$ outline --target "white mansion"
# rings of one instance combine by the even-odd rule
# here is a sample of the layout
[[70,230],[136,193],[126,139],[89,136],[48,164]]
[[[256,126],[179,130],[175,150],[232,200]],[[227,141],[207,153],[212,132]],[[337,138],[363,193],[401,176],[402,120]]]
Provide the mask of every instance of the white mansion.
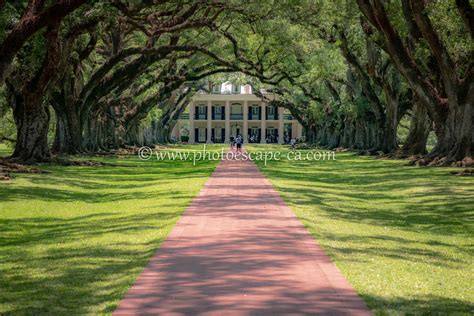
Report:
[[175,140],[184,140],[189,138],[189,143],[229,143],[230,139],[240,134],[243,138],[245,143],[283,143],[288,142],[293,138],[302,138],[302,126],[283,108],[269,106],[259,98],[254,95],[250,85],[235,85],[229,82],[225,83],[213,86],[210,94],[202,90],[194,96],[186,110],[181,116],[174,128],[171,135]]

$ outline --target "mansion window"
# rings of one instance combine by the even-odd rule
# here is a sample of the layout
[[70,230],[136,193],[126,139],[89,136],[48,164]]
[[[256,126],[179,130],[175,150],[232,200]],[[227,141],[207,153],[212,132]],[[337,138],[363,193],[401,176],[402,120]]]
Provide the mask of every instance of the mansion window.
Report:
[[232,93],[237,94],[241,93],[240,92],[240,85],[232,85]]
[[275,114],[275,107],[269,107],[267,108],[269,116],[274,116]]
[[273,106],[269,106],[268,108],[267,106],[266,118],[269,120],[277,120],[278,118],[277,111],[277,107]]
[[224,113],[224,109],[222,105],[217,105],[213,106],[213,114],[212,119],[215,120],[224,120],[225,118]]
[[257,116],[259,115],[259,107],[257,105],[253,105],[252,107],[251,105],[251,113],[253,117],[254,115]]
[[198,112],[201,116],[201,114],[206,114],[206,106],[198,106]]
[[196,107],[196,115],[195,119],[207,119],[207,107],[204,105],[200,105]]

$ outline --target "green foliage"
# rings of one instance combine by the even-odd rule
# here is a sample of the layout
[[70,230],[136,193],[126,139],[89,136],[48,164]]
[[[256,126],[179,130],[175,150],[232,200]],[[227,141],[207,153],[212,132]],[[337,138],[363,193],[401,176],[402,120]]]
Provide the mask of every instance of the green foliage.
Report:
[[154,107],[148,114],[146,118],[145,119],[141,121],[142,126],[148,126],[153,122],[159,121],[160,118],[162,114],[162,110],[160,108],[156,107]]
[[[456,6],[454,0],[449,1],[432,1],[428,2],[427,11],[434,27],[457,65],[461,66],[463,65],[468,66],[472,59],[472,53],[474,50],[474,42],[469,35],[469,31],[463,22]],[[462,71],[466,71],[466,68],[462,67]],[[473,6],[474,4],[471,0],[471,6]]]
[[[80,54],[94,34],[98,35],[97,47],[78,69],[67,70],[76,80],[74,88],[80,90],[96,72],[121,51],[132,48],[145,50],[163,47],[170,44],[171,39],[176,39],[176,45],[200,46],[201,50],[192,52],[174,52],[158,57],[142,58],[150,53],[135,53],[122,59],[103,75],[104,82],[120,73],[119,79],[103,89],[105,95],[100,96],[101,91],[93,91],[99,95],[93,102],[105,108],[111,100],[124,99],[125,107],[137,107],[159,94],[154,102],[165,104],[169,95],[160,95],[164,87],[201,67],[207,70],[225,69],[226,75],[213,75],[209,80],[218,82],[228,80],[241,84],[250,81],[256,88],[277,88],[279,97],[304,117],[316,119],[320,122],[332,119],[324,113],[336,113],[340,116],[363,118],[373,111],[363,94],[358,77],[350,79],[348,74],[355,71],[340,51],[343,44],[342,37],[347,38],[347,47],[357,59],[362,70],[369,67],[367,40],[379,43],[380,39],[376,32],[368,38],[361,25],[361,13],[355,1],[343,0],[302,0],[280,1],[270,0],[226,1],[222,8],[211,2],[200,2],[189,21],[205,20],[216,13],[216,18],[200,25],[160,31],[158,35],[151,35],[159,27],[153,14],[169,11],[178,13],[185,8],[190,8],[193,2],[168,1],[152,3],[135,0],[122,2],[127,7],[126,14],[107,1],[91,1],[63,19],[61,30],[61,40],[66,42],[66,35],[79,24],[86,21],[97,21],[94,32],[84,32],[74,43],[70,55],[64,57],[67,62],[72,63],[78,60]],[[457,65],[464,71],[472,58],[473,43],[456,7],[455,0],[445,1],[429,1],[426,12]],[[30,39],[15,60],[14,82],[23,83],[32,77],[42,64],[45,53],[43,29]],[[381,48],[377,47],[376,73],[386,71],[381,77],[384,82],[388,82],[401,94],[407,91],[408,87],[394,67],[384,68],[388,58]],[[404,39],[409,35],[408,25],[403,13],[400,1],[385,1],[385,5],[391,22]],[[7,30],[19,19],[26,1],[9,1],[0,14],[0,28]],[[414,51],[418,63],[429,70],[432,57],[426,43],[420,40]],[[127,74],[120,72],[127,66],[139,59],[143,61],[144,66],[131,68]],[[159,76],[169,67],[174,76],[163,78]],[[383,101],[384,95],[380,88],[376,88],[375,94]],[[148,122],[157,115],[141,115]],[[132,83],[119,87],[119,80]],[[326,87],[326,82],[332,83],[333,91]],[[144,111],[149,111],[154,106],[147,106]],[[177,19],[169,19],[170,26]],[[168,16],[164,15],[159,19],[167,20]],[[236,71],[228,75],[229,69]]]
[[11,109],[7,102],[5,90],[6,89],[0,88],[0,144],[4,143],[6,147],[11,148],[15,144],[6,140],[2,141],[2,139],[7,139],[12,140],[16,139],[16,128],[13,117]]
[[[7,111],[7,112],[0,116],[0,143],[2,143],[1,139],[5,138],[6,139],[15,140],[16,138],[16,127],[14,121],[13,116],[10,110]],[[13,147],[14,143],[10,142],[11,141],[4,140],[3,142],[6,146],[10,148]]]
[[408,116],[404,116],[401,120],[397,130],[397,139],[400,145],[405,143],[408,136],[411,122],[411,118]]
[[2,42],[6,36],[8,31],[12,29],[14,24],[18,22],[21,12],[21,7],[25,5],[26,1],[7,1],[4,6],[0,11],[0,42]]

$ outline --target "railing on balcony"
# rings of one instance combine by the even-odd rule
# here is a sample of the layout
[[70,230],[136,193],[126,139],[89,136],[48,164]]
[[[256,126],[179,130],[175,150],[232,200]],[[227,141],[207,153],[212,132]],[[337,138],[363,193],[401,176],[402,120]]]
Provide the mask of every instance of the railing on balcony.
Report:
[[260,116],[259,114],[255,114],[249,113],[249,115],[248,119],[251,120],[260,120]]
[[225,120],[225,114],[223,113],[213,113],[212,116],[212,120]]
[[243,118],[243,113],[239,113],[241,114],[230,114],[230,119],[233,120],[242,120]]
[[203,114],[197,113],[195,115],[195,120],[207,120],[207,114]]
[[[221,113],[215,114],[213,112],[212,116],[212,120],[225,120],[225,113]],[[243,119],[243,115],[244,114],[241,113],[237,114],[230,114],[230,119],[233,120],[241,120]],[[194,117],[195,120],[207,120],[207,114],[200,114],[196,113]],[[248,118],[248,120],[261,120],[260,115],[256,114],[249,113]],[[278,120],[278,114],[267,114],[267,120]],[[283,119],[289,121],[294,120],[294,117],[290,114],[283,114]],[[184,120],[188,120],[190,117],[189,113],[182,113],[179,118],[180,119]]]
[[269,120],[278,120],[278,114],[268,114],[267,112],[266,117],[266,119]]

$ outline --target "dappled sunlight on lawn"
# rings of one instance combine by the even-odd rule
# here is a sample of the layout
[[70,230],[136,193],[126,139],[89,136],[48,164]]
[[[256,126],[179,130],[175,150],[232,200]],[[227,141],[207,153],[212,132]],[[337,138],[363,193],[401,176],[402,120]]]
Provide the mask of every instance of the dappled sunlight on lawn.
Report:
[[379,160],[369,157],[356,156],[346,153],[338,153],[335,161],[304,162],[272,161],[266,167],[259,163],[260,168],[278,190],[300,219],[333,259],[346,276],[375,312],[430,313],[448,313],[459,312],[468,313],[472,311],[474,300],[472,280],[468,276],[474,274],[474,267],[472,258],[474,201],[474,179],[467,177],[457,177],[449,174],[450,168],[429,168],[407,167],[405,161]]
[[118,165],[114,167],[75,167],[43,166],[42,168],[52,172],[47,174],[15,174],[13,181],[0,183],[0,313],[29,314],[97,314],[110,313],[165,238],[186,207],[197,193],[215,167],[216,162],[200,161],[195,168],[191,162],[141,162],[135,157],[119,158],[98,158]]

